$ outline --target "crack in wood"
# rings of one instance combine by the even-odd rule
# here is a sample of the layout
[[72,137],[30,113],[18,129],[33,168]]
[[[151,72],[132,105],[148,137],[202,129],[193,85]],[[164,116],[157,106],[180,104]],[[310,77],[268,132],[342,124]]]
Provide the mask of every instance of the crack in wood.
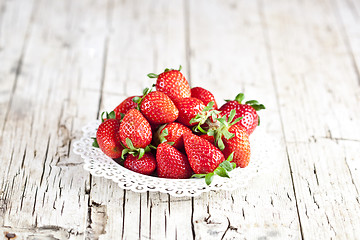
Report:
[[22,210],[24,197],[25,197],[25,192],[27,184],[27,182],[28,178],[26,176],[25,183],[24,184],[22,193],[21,198],[20,206],[20,210]]
[[122,231],[121,236],[123,240],[124,234],[125,218],[126,202],[126,190],[123,190],[124,193],[123,198],[123,204],[122,202],[123,209],[122,207],[123,212],[122,227]]
[[141,239],[141,221],[142,209],[141,196],[143,195],[139,194],[139,240]]
[[225,236],[229,230],[232,231],[236,231],[239,229],[237,228],[232,226],[229,218],[227,217],[226,217],[228,221],[228,224],[226,230],[225,229],[223,236],[222,234],[221,240],[223,240]]
[[49,134],[47,144],[45,152],[43,164],[41,177],[40,178],[40,185],[42,185],[44,175],[45,171],[46,168],[45,168],[48,156],[49,149],[50,143],[51,134],[50,136]]
[[194,240],[195,238],[195,234],[194,219],[194,197],[191,197],[191,224],[192,236]]
[[[67,229],[60,226],[54,225],[43,225],[45,226],[38,227],[16,228],[17,227],[4,226],[0,227],[0,231],[3,231],[6,236],[6,233],[10,233],[16,235],[21,235],[21,236],[25,235],[28,237],[25,239],[59,239],[54,237],[60,237],[60,239],[69,239],[73,236],[80,236],[84,234],[83,232],[80,232],[72,228]],[[50,237],[51,238],[47,238],[45,237]]]
[[319,182],[316,169],[315,163],[312,165],[314,166],[314,170],[313,171],[316,178],[317,185],[319,186]]
[[106,234],[105,230],[108,218],[106,205],[103,205],[94,201],[91,201],[91,203],[88,208],[88,218],[87,222],[88,222],[86,229],[86,234],[87,238],[94,239],[98,240],[100,235]]
[[335,236],[337,235],[337,234],[334,228],[330,222],[328,215],[325,213],[326,218],[329,225],[331,231],[332,230],[333,231]]
[[36,205],[37,199],[38,187],[36,187],[36,189],[34,199],[33,208],[32,212],[32,216],[34,216]]
[[345,164],[348,170],[351,180],[352,183],[355,189],[357,194],[359,195],[359,192],[356,184],[354,180],[352,172],[347,161],[347,159],[345,156],[344,161],[345,159]]
[[152,236],[151,230],[152,222],[152,210],[153,206],[152,201],[150,201],[149,214],[149,239],[153,239],[151,238]]

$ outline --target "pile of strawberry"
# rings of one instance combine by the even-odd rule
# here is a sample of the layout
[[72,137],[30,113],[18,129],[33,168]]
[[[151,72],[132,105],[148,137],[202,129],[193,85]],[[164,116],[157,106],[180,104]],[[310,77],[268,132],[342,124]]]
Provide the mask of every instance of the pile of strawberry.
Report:
[[190,88],[189,84],[180,71],[181,65],[179,70],[167,69],[161,74],[147,74],[151,78],[156,78],[155,91],[146,88],[141,96],[132,96],[127,98],[122,102],[111,112],[101,116],[102,122],[98,128],[93,146],[98,147],[109,157],[118,160],[126,168],[139,173],[164,178],[186,179],[192,177],[205,178],[206,184],[210,184],[215,174],[224,177],[229,177],[228,172],[237,167],[245,168],[250,162],[250,149],[249,136],[260,123],[257,111],[266,107],[254,100],[248,101],[242,104],[245,95],[240,92],[233,101],[228,100],[219,109],[212,93],[204,88],[198,87]]

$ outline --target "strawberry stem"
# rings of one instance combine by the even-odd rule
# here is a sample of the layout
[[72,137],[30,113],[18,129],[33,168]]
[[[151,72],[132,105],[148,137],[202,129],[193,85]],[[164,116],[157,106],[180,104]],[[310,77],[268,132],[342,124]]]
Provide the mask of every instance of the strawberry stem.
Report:
[[145,88],[143,91],[143,96],[141,97],[135,97],[131,100],[136,103],[137,103],[136,109],[140,111],[140,107],[142,102],[146,95],[148,95],[151,91],[152,93],[153,87],[156,85],[152,85],[151,88]]

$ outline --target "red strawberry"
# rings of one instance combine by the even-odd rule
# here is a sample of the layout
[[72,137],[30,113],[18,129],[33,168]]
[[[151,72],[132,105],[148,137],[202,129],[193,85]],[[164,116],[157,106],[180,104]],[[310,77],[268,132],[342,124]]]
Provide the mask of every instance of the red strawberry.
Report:
[[146,153],[139,159],[131,154],[128,154],[124,162],[124,167],[131,170],[142,174],[149,175],[153,173],[155,171],[156,167],[156,161],[154,156],[149,152],[150,153]]
[[136,104],[133,100],[134,97],[138,97],[136,96],[132,96],[127,98],[118,105],[114,110],[114,111],[116,115],[116,119],[122,120],[121,119],[121,114],[125,114],[124,115],[131,109],[133,109],[137,107],[137,102]]
[[235,135],[233,137],[229,139],[223,138],[223,140],[225,147],[223,151],[222,151],[226,159],[232,152],[234,153],[233,158],[233,162],[235,162],[237,166],[242,168],[246,167],[249,163],[250,159],[250,147],[249,136],[245,128],[237,124],[235,124],[229,128],[229,132]]
[[260,104],[255,100],[248,101],[244,104],[241,103],[244,98],[244,94],[240,93],[236,97],[234,101],[229,101],[222,106],[219,110],[221,111],[221,116],[225,115],[229,118],[230,111],[235,108],[236,112],[235,118],[243,117],[239,123],[236,123],[246,128],[247,133],[250,135],[260,123],[259,117],[256,111],[263,109],[265,109],[264,105]]
[[202,101],[205,106],[209,104],[210,102],[214,102],[213,109],[217,109],[218,108],[216,102],[214,95],[209,91],[201,87],[195,87],[191,89],[191,97],[196,98]]
[[189,97],[191,98],[186,98],[178,99],[175,103],[179,111],[179,115],[177,121],[187,126],[193,126],[197,124],[197,122],[190,123],[190,120],[196,117],[196,115],[197,115],[202,112],[202,110],[206,107],[201,100],[195,98]]
[[156,85],[156,90],[164,93],[170,97],[173,101],[180,98],[187,98],[191,96],[191,94],[190,87],[188,82],[185,78],[180,71],[181,69],[181,65],[179,70],[167,69],[162,73],[158,75],[153,73],[148,74],[148,77],[153,78],[157,78]]
[[205,134],[201,135],[199,135],[200,137],[208,141],[212,144],[213,144],[214,146],[215,142],[214,136],[210,136]]
[[154,125],[158,124],[162,124],[169,123],[175,121],[178,117],[179,112],[175,105],[172,101],[167,95],[162,92],[158,91],[154,91],[149,93],[140,100],[140,110],[141,112],[149,122],[149,123]]
[[225,160],[224,156],[220,150],[208,141],[196,135],[192,134],[184,134],[183,136],[186,154],[187,154],[189,161],[191,167],[196,174],[206,174],[214,171],[219,165],[221,163]]
[[149,145],[152,139],[152,134],[151,127],[149,123],[141,113],[136,109],[130,109],[126,114],[123,119],[120,125],[119,132],[121,142],[128,148],[132,147],[127,144],[126,139],[132,140],[131,141],[134,148],[144,148]]
[[187,127],[179,123],[175,122],[168,124],[161,127],[158,130],[155,134],[154,138],[158,143],[162,143],[164,142],[168,143],[173,142],[172,146],[177,149],[180,149],[184,147],[182,136],[185,133],[192,133],[192,131]]
[[103,122],[102,122],[98,128],[96,135],[96,142],[94,142],[94,146],[98,146],[104,153],[105,154],[111,158],[117,158],[121,157],[122,150],[123,150],[118,133],[120,124],[119,120],[115,119],[108,119]]
[[189,164],[187,157],[172,146],[166,143],[161,143],[157,148],[156,158],[157,164],[157,172],[159,177],[166,178],[182,179],[189,178],[192,174],[192,170]]

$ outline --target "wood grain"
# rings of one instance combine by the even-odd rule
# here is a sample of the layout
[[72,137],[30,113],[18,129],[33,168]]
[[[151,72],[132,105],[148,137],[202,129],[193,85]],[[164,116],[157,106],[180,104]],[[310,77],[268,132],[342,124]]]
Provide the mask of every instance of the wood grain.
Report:
[[[0,239],[93,239],[357,239],[360,232],[360,153],[360,114],[358,110],[360,101],[360,2],[353,0],[286,1],[184,0],[167,1],[121,0],[48,1],[40,0],[0,0],[0,161]],[[81,127],[99,116],[102,111],[110,111],[126,97],[141,94],[142,90],[155,82],[145,76],[151,72],[159,73],[166,67],[176,68],[181,64],[186,77],[193,86],[201,86],[214,92],[219,105],[243,91],[247,99],[257,99],[268,108],[260,113],[262,124],[250,139],[266,135],[258,140],[265,146],[278,146],[267,150],[267,156],[272,168],[233,192],[210,192],[194,198],[177,198],[161,193],[136,193],[120,189],[115,183],[103,178],[93,177],[83,169],[83,160],[72,152],[72,142],[82,136]]]

